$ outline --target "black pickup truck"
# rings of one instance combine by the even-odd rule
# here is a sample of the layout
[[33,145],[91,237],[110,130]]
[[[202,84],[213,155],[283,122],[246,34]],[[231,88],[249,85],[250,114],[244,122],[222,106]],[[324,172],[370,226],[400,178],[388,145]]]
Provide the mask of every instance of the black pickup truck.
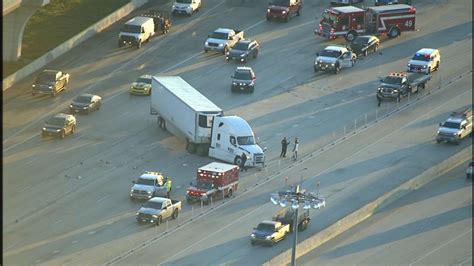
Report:
[[70,75],[61,71],[55,70],[44,70],[40,73],[39,73],[32,85],[32,95],[34,96],[37,94],[48,94],[54,96],[58,95],[56,94],[64,90],[65,90],[70,78]]
[[387,100],[396,100],[399,102],[402,96],[407,96],[414,93],[418,93],[420,89],[424,89],[427,81],[431,80],[431,76],[423,74],[415,73],[411,73],[407,74],[403,73],[392,73],[380,80],[381,83],[378,87],[376,96],[378,101],[378,106],[380,106],[381,102]]

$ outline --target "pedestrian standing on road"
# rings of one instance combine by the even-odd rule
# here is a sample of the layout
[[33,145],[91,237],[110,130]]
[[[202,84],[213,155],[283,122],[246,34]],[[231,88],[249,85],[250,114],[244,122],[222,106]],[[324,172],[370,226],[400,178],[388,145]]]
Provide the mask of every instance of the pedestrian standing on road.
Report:
[[165,187],[166,189],[167,198],[170,198],[170,194],[172,187],[172,182],[170,178],[166,177]]
[[240,164],[241,171],[247,171],[247,167],[245,165],[247,160],[247,156],[244,152],[242,155],[241,166]]
[[287,146],[291,143],[287,141],[286,137],[284,137],[281,142],[282,147],[281,148],[281,152],[280,157],[286,157],[287,147]]
[[293,150],[293,154],[292,158],[295,160],[297,160],[298,151],[299,147],[299,142],[298,138],[295,137]]

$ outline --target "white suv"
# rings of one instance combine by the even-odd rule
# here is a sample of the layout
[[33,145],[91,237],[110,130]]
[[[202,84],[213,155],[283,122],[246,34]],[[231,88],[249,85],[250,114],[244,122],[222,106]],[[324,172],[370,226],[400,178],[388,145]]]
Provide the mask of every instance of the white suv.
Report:
[[202,4],[202,0],[175,0],[175,1],[172,6],[172,14],[174,15],[178,13],[183,14],[190,16],[191,15],[196,11],[198,11]]
[[407,72],[420,72],[424,73],[429,74],[433,71],[439,69],[440,61],[440,54],[439,50],[430,48],[423,48],[415,53],[411,60],[407,63]]

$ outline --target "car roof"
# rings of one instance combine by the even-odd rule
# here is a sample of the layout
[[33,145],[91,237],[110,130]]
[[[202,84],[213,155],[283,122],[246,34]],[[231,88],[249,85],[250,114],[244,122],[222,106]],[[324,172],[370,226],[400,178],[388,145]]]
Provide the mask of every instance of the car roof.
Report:
[[72,115],[64,113],[60,113],[53,115],[53,117],[58,118],[64,118],[71,117]]
[[250,71],[253,72],[253,69],[249,67],[244,66],[240,66],[236,68],[235,71],[239,71],[244,72]]
[[140,26],[147,22],[147,21],[152,20],[154,20],[150,17],[145,17],[137,16],[139,17],[135,17],[126,22],[125,24],[129,25],[133,25]]
[[415,53],[420,54],[426,54],[430,55],[435,52],[437,51],[437,49],[429,48],[423,48],[419,50]]
[[140,178],[145,179],[152,179],[150,180],[156,179],[159,175],[164,176],[161,173],[157,172],[148,172],[148,171],[144,173],[140,176]]
[[142,75],[141,74],[140,78],[152,79],[152,75],[146,74]]
[[148,201],[156,203],[162,203],[166,201],[167,200],[169,199],[166,198],[158,197],[154,197],[148,200]]
[[347,49],[347,48],[340,46],[333,45],[329,46],[328,45],[325,49],[324,47],[324,50],[328,50],[341,51]]
[[341,7],[334,7],[333,9],[341,13],[345,13],[360,12],[364,12],[364,10],[360,8],[352,6],[345,6]]
[[265,220],[260,223],[261,224],[266,224],[275,225],[279,222],[269,220]]
[[98,95],[96,95],[88,93],[86,93],[84,94],[79,95],[79,97],[88,97],[92,98],[93,97]]
[[43,73],[48,73],[55,74],[62,71],[56,70],[46,69],[41,72]]

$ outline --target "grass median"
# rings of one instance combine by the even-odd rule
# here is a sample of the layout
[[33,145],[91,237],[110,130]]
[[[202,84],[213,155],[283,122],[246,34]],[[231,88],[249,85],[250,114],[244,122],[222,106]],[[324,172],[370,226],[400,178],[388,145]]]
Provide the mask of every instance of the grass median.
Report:
[[110,14],[132,0],[51,0],[49,4],[39,9],[30,19],[25,27],[22,44],[22,57],[16,62],[3,62],[3,78],[15,72],[46,53]]

